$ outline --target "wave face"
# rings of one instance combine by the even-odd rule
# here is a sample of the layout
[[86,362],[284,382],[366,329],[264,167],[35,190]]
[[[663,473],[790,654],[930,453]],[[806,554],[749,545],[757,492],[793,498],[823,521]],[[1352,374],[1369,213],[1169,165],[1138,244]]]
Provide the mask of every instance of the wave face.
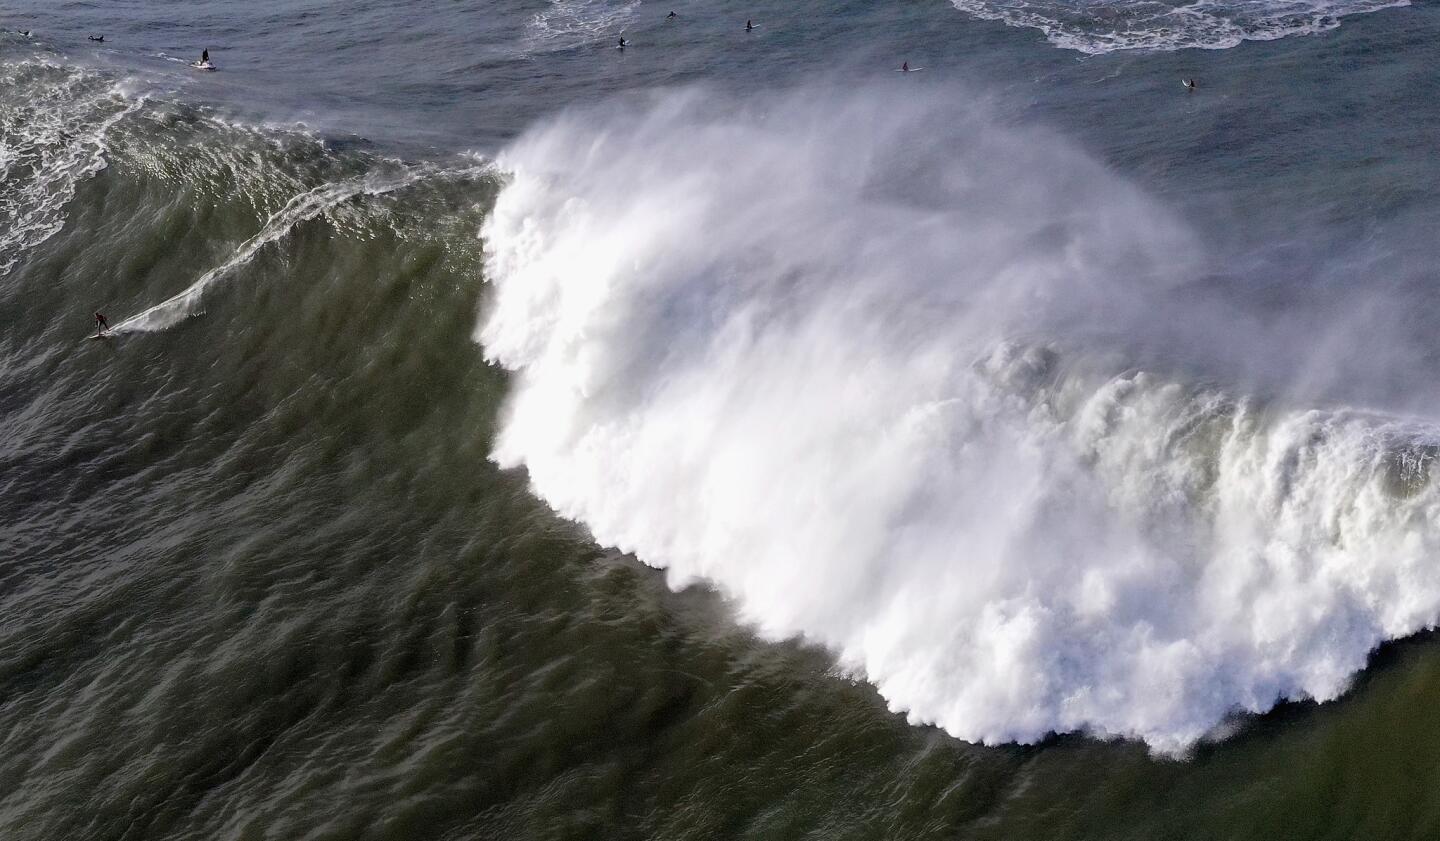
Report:
[[[489,177],[489,164],[470,153],[441,162],[409,163],[362,148],[335,149],[327,140],[290,128],[253,126],[231,121],[212,109],[186,105],[141,79],[57,64],[43,56],[0,65],[0,78],[13,94],[0,100],[0,278],[19,281],[27,267],[68,252],[81,240],[92,240],[93,254],[142,254],[140,276],[96,295],[97,307],[111,311],[115,334],[163,331],[199,313],[220,285],[242,279],[257,280],[278,269],[283,275],[292,238],[303,244],[321,231],[354,245],[396,237],[432,241],[454,235],[455,205],[474,205],[468,190]],[[86,265],[75,270],[84,277],[104,276],[112,268]],[[134,240],[169,243],[152,255]],[[425,216],[429,205],[444,206],[437,216]],[[84,222],[69,221],[78,212]]]
[[873,682],[894,709],[978,743],[1033,742],[1055,731],[1140,738],[1162,753],[1181,753],[1238,711],[1264,711],[1282,699],[1335,699],[1377,643],[1434,625],[1440,606],[1440,571],[1434,566],[1440,498],[1430,477],[1440,432],[1426,424],[1357,412],[1294,409],[1171,376],[1119,367],[1076,324],[1140,325],[1201,260],[1200,247],[1164,208],[1058,140],[914,94],[901,101],[883,91],[727,102],[697,91],[664,95],[643,107],[564,116],[518,140],[499,162],[512,175],[483,231],[492,296],[477,334],[488,356],[514,372],[514,391],[493,456],[503,466],[525,466],[537,493],[598,538],[665,569],[673,585],[712,581],[767,638],[802,637],[835,650],[843,667]]
[[1247,41],[1268,40],[1327,31],[1338,27],[1342,17],[1409,5],[1409,0],[1232,0],[1223,3],[1206,0],[1184,4],[1139,0],[1070,3],[1048,0],[950,0],[956,8],[981,18],[1000,21],[1012,26],[1037,28],[1056,46],[1098,55],[1119,50],[1227,49]]

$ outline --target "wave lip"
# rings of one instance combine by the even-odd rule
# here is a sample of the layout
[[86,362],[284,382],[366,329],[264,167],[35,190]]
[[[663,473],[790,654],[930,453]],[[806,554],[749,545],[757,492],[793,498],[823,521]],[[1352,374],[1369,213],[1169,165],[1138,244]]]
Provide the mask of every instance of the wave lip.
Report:
[[1337,28],[1342,17],[1410,5],[1410,0],[1200,0],[1179,6],[1151,0],[1072,4],[1047,0],[950,0],[957,9],[983,19],[996,20],[1011,26],[1039,29],[1054,46],[1090,54],[1102,54],[1124,50],[1229,49],[1247,41],[1275,40],[1284,37],[1315,34]]
[[[1346,411],[1298,410],[1152,373],[1118,370],[1072,326],[1103,316],[1121,331],[1159,317],[1195,243],[1162,207],[1055,139],[915,94],[904,103],[875,90],[724,102],[702,92],[667,93],[642,110],[566,115],[520,139],[498,162],[511,176],[483,230],[493,297],[476,335],[488,357],[514,372],[512,394],[493,456],[503,466],[525,466],[536,493],[598,538],[666,571],[670,582],[712,581],[763,635],[804,637],[833,649],[843,666],[873,682],[894,709],[975,742],[1033,742],[1057,731],[1142,739],[1158,751],[1181,754],[1237,711],[1264,711],[1282,699],[1337,698],[1377,643],[1433,626],[1440,615],[1440,495],[1433,476],[1440,431],[1431,423]],[[923,155],[903,138],[934,137]]]

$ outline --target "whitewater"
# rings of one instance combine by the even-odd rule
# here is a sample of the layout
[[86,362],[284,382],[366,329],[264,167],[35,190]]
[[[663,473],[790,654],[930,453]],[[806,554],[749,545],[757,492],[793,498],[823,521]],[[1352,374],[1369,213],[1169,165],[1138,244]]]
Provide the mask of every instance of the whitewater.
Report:
[[585,524],[597,539],[665,570],[674,588],[708,581],[767,639],[798,638],[830,648],[844,672],[873,682],[892,708],[968,741],[1033,743],[1055,732],[1141,739],[1161,754],[1181,755],[1246,712],[1262,712],[1287,699],[1331,700],[1344,693],[1376,644],[1432,627],[1440,614],[1440,499],[1431,476],[1440,429],[1432,420],[1344,406],[1309,406],[1187,373],[1185,366],[1136,367],[1125,342],[1151,336],[1161,346],[1170,320],[1225,342],[1233,311],[1183,309],[1178,292],[1211,266],[1209,247],[1170,210],[1051,132],[1000,118],[973,96],[905,94],[884,87],[858,91],[811,90],[739,101],[699,89],[663,92],[622,107],[572,110],[526,133],[498,158],[508,181],[482,231],[490,292],[475,336],[489,358],[513,372],[512,391],[493,457],[503,467],[525,467],[534,490],[562,515]]
[[1129,50],[1168,51],[1187,49],[1221,50],[1234,48],[1248,41],[1266,41],[1289,37],[1316,35],[1339,28],[1342,18],[1410,5],[1408,0],[1238,0],[1229,3],[1212,0],[1175,4],[1153,0],[1125,0],[1115,3],[1072,3],[1049,0],[950,0],[957,9],[981,19],[1001,21],[1009,26],[1038,29],[1053,46],[1093,55]]

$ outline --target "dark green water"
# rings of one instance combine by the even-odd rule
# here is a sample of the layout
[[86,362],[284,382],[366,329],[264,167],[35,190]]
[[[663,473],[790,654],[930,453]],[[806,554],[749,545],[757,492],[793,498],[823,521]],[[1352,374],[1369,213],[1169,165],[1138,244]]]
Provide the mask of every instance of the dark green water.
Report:
[[[547,3],[475,11],[423,9],[410,17],[364,3],[344,22],[323,4],[264,3],[243,13],[208,4],[107,10],[70,2],[27,18],[49,24],[39,47],[8,34],[0,91],[0,836],[17,839],[1429,839],[1440,834],[1440,654],[1433,628],[1433,219],[1436,170],[1423,137],[1437,122],[1427,64],[1433,8],[1393,9],[1302,39],[1246,43],[1232,50],[1079,56],[942,4],[763,10],[789,99],[763,101],[764,120],[725,104],[766,76],[756,58],[713,46],[687,55],[657,24],[601,21],[550,53],[505,51]],[[773,244],[845,249],[848,264],[922,266],[955,256],[885,234],[892,211],[945,222],[1045,217],[1021,238],[1037,260],[1054,251],[1085,277],[1087,234],[1067,226],[1082,208],[1147,196],[1129,220],[1175,213],[1190,231],[1116,235],[1123,253],[1193,245],[1203,256],[1178,290],[1124,302],[1056,284],[1033,322],[996,319],[1079,355],[1152,362],[1199,404],[1210,386],[1254,397],[1256,427],[1283,426],[1289,412],[1402,411],[1357,433],[1347,419],[1289,439],[1256,434],[1265,451],[1293,455],[1273,515],[1303,534],[1278,530],[1234,564],[1263,569],[1238,600],[1261,641],[1214,657],[1209,681],[1128,682],[1082,662],[1015,655],[1016,673],[1124,689],[1115,705],[1219,695],[1212,706],[1274,710],[1234,715],[1178,756],[1151,750],[1167,724],[1135,723],[1128,738],[1044,735],[1066,723],[1043,696],[997,711],[1032,743],[987,746],[927,724],[951,714],[947,694],[908,687],[890,699],[837,660],[851,626],[878,634],[890,614],[828,587],[850,573],[851,526],[888,502],[877,467],[853,509],[825,505],[845,473],[810,485],[805,450],[789,450],[734,494],[787,515],[789,499],[815,498],[823,540],[775,540],[769,519],[725,520],[722,528],[682,506],[686,480],[720,510],[733,501],[712,474],[688,467],[666,488],[678,515],[658,519],[642,473],[610,478],[598,494],[578,467],[571,489],[495,463],[516,395],[534,372],[506,369],[476,334],[503,306],[487,271],[495,205],[517,181],[494,156],[555,163],[545,174],[600,210],[586,248],[564,269],[573,286],[623,290],[630,274],[587,271],[608,264],[607,243],[655,244],[616,220],[656,194],[698,220],[634,274],[654,309],[622,308],[579,329],[578,357],[600,372],[584,407],[606,454],[623,450],[612,419],[644,423],[667,386],[698,369],[743,396],[769,369],[681,366],[737,298],[800,331],[816,262],[776,260],[785,294],[766,297]],[[879,119],[839,123],[854,132],[833,151],[833,123],[768,134],[781,103],[838,96],[809,72],[924,43],[940,139],[879,168],[920,199],[878,211],[865,202],[888,191],[813,177],[805,161],[889,160],[864,142]],[[1165,486],[1179,501],[1156,516],[1211,524],[1233,487],[1213,415],[1157,432],[1159,460],[1205,479]],[[745,180],[710,180],[733,204],[669,196],[670,178],[729,160],[716,136],[754,141],[759,196],[813,213],[792,227],[767,225]],[[688,540],[734,527],[751,541],[761,573],[781,544],[804,636],[759,632],[785,626],[751,590],[749,569]],[[188,26],[249,40],[263,23],[276,55],[268,65],[236,43],[214,89],[160,68],[154,51],[178,52]],[[1009,554],[998,573],[963,536],[933,590],[982,593],[986,576],[1017,569],[1049,609],[1070,596],[1069,578]],[[932,363],[926,331],[983,332],[955,301],[986,287],[923,288],[899,344]],[[589,143],[567,123],[551,148],[525,132],[556,114],[613,94],[624,120],[596,121],[619,159],[589,160],[568,144]],[[1052,527],[1067,568],[1101,561],[1082,494],[1041,510],[1012,540]],[[1251,115],[1238,94],[1303,66],[1304,85],[1323,90],[1336,53],[1350,83],[1328,105],[1271,99]],[[894,551],[856,588],[882,591],[931,547],[932,518],[887,520]],[[1009,393],[1065,428],[1092,369]],[[1083,466],[1130,512],[1108,440],[1148,439],[1117,419]],[[856,273],[875,333],[877,380],[905,384],[904,365],[884,368],[896,320]],[[704,79],[722,117],[674,120],[660,92]],[[756,243],[743,266],[689,261],[734,222]],[[936,648],[961,649],[968,613],[924,615],[904,639],[941,639]],[[1026,148],[1015,167],[953,164],[944,142]],[[635,545],[671,540],[677,558],[640,553],[667,574],[591,537],[590,526],[627,530]],[[1104,622],[1058,628],[1052,649],[1078,659],[1111,638]],[[784,440],[797,425],[830,442],[803,402],[779,404],[784,421],[739,439]],[[1222,104],[1153,93],[1152,77],[1198,72]],[[926,660],[918,669],[957,696],[996,677]],[[602,72],[576,69],[611,59],[609,31],[625,23],[648,51]],[[747,464],[732,440],[685,415],[716,465]],[[864,464],[890,438],[847,438],[823,463]],[[1331,662],[1355,683],[1335,701],[1302,700]],[[992,98],[998,125],[972,130],[953,100]],[[312,84],[292,70],[316,42],[338,52]],[[1207,604],[1176,586],[1134,591],[1198,615]],[[104,342],[85,339],[95,309],[117,324],[162,307]],[[840,99],[836,111],[872,115],[894,85]],[[1312,608],[1313,625],[1265,637],[1267,616]],[[110,23],[115,54],[88,53],[76,35]],[[972,174],[986,201],[958,217],[948,205]],[[665,338],[665,353],[617,347],[611,334]],[[1247,315],[1216,328],[1215,300],[1245,302]],[[633,188],[608,216],[600,198],[614,176]],[[1114,415],[1147,419],[1144,381]],[[1016,473],[1050,438],[1017,438]],[[535,211],[549,247],[574,234]],[[778,21],[810,15],[821,22],[804,38]],[[682,549],[713,565],[689,583]],[[827,373],[819,340],[809,368],[822,391]],[[871,251],[845,220],[862,219],[876,233]],[[663,178],[631,163],[653,157],[673,164]],[[545,500],[583,508],[583,523],[557,515]],[[1296,591],[1269,585],[1302,567]]]

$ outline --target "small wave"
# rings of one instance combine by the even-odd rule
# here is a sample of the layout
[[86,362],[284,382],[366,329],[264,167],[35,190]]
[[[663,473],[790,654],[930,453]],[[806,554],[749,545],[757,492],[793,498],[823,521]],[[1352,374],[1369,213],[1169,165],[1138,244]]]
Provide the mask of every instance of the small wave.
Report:
[[529,51],[549,51],[569,49],[593,43],[605,37],[619,34],[634,18],[640,6],[640,0],[615,3],[608,0],[550,0],[548,8],[534,15],[528,28]]
[[1338,27],[1342,17],[1409,5],[1411,0],[1233,0],[1226,2],[1203,0],[1180,6],[1149,0],[1122,0],[1112,3],[1065,4],[1046,0],[950,0],[956,8],[980,18],[1000,21],[1012,26],[1039,29],[1053,45],[1093,55],[1125,50],[1228,49],[1248,41],[1268,40],[1319,33]]

